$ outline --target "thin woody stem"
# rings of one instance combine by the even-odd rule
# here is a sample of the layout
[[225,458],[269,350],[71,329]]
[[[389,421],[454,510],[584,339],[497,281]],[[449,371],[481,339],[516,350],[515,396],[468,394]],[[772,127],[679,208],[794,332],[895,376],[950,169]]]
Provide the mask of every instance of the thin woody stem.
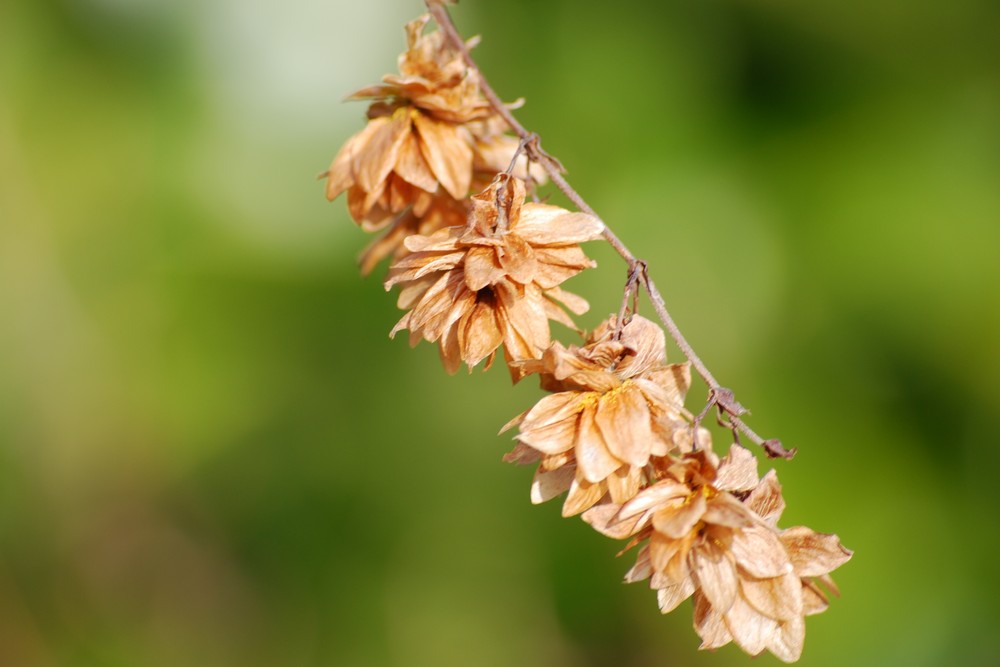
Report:
[[[682,353],[686,357],[709,388],[709,406],[714,405],[727,415],[734,426],[756,444],[764,448],[768,456],[790,458],[795,450],[785,450],[777,440],[765,440],[746,425],[739,417],[747,411],[733,399],[731,391],[721,386],[688,342],[667,310],[664,299],[645,269],[645,263],[636,257],[604,222],[602,236],[629,265],[630,276],[639,270],[640,279],[648,294],[654,310]],[[541,165],[555,184],[579,210],[600,219],[598,215],[564,178],[562,164],[542,150],[538,135],[527,130],[515,117],[487,81],[473,58],[465,41],[458,32],[442,0],[425,0],[425,4],[437,24],[460,54],[468,67],[476,74],[481,92],[493,108],[521,139],[519,150],[524,150],[531,160]]]

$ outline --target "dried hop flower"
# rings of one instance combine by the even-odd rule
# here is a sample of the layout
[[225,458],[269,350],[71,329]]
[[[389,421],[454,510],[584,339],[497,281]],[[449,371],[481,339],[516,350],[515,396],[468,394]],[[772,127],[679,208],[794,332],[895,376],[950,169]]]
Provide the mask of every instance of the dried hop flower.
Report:
[[758,482],[755,457],[747,450],[735,444],[722,462],[708,449],[655,461],[655,482],[623,504],[610,503],[592,508],[583,517],[601,533],[620,539],[632,536],[631,545],[648,540],[638,553],[636,563],[625,576],[627,583],[649,579],[651,588],[657,590],[660,609],[665,614],[693,595],[695,628],[702,639],[701,648],[714,649],[733,641],[748,654],[757,655],[767,649],[784,662],[793,662],[801,656],[805,631],[804,616],[824,611],[828,599],[817,584],[821,582],[832,592],[837,593],[829,573],[850,559],[851,552],[843,547],[835,535],[822,535],[802,526],[781,532],[775,525],[784,506],[774,470]]
[[[368,232],[385,231],[361,257],[362,273],[368,273],[384,256],[405,254],[402,239],[413,233],[428,234],[446,226],[460,224],[468,212],[467,196],[475,183],[482,187],[498,172],[506,169],[518,150],[518,139],[507,134],[509,128],[481,94],[476,73],[468,67],[459,51],[450,46],[441,30],[423,34],[430,17],[426,14],[406,26],[408,49],[399,58],[400,75],[385,75],[382,83],[359,90],[348,99],[373,101],[368,111],[369,122],[364,129],[350,138],[339,151],[327,172],[326,196],[331,201],[346,191],[350,216]],[[532,182],[545,182],[545,171],[538,165],[530,165],[524,156],[513,173]]]
[[[465,226],[444,228],[428,236],[410,236],[403,242],[410,253],[391,266],[385,289],[400,284],[399,307],[408,310],[391,332],[410,329],[411,345],[422,339],[439,343],[442,360],[448,372],[454,373],[463,361],[471,368],[486,358],[488,367],[502,343],[508,362],[536,358],[550,345],[549,318],[573,327],[573,322],[557,302],[579,315],[589,307],[582,298],[559,289],[559,284],[593,264],[577,244],[600,237],[604,224],[590,215],[540,203],[524,203],[525,187],[521,180],[501,173],[487,189],[472,198],[473,209]],[[515,380],[524,374],[515,367],[511,371]]]
[[690,417],[682,405],[691,380],[689,363],[666,365],[665,338],[662,329],[648,319],[635,315],[618,331],[614,315],[603,323],[582,347],[553,344],[540,359],[519,363],[523,373],[539,373],[542,388],[554,392],[504,427],[519,426],[518,446],[506,460],[524,463],[541,460],[532,484],[531,499],[538,504],[568,491],[563,507],[564,517],[580,513],[609,495],[613,502],[623,503],[637,493],[643,478],[643,468],[655,457],[690,447]]

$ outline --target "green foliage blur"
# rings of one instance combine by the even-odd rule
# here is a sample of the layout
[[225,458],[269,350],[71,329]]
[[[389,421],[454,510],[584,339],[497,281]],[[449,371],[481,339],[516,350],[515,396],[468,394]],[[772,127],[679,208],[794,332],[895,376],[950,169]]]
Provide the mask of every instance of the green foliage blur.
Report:
[[[580,521],[560,519],[558,503],[535,507],[527,500],[531,470],[501,463],[512,442],[497,429],[540,396],[532,380],[511,389],[504,370],[445,376],[433,348],[386,337],[400,313],[376,276],[361,280],[353,262],[367,239],[315,179],[348,136],[362,127],[365,106],[340,99],[394,69],[405,22],[423,11],[420,1],[8,0],[0,4],[0,665],[13,667],[336,666],[726,666],[750,664],[736,648],[698,653],[689,604],[663,618],[649,589],[619,583],[632,559]],[[844,596],[809,624],[802,666],[996,665],[1000,589],[997,484],[1000,395],[1000,5],[990,0],[858,0],[462,1],[453,12],[465,35],[483,34],[475,53],[505,99],[527,98],[519,117],[568,168],[572,183],[630,246],[648,261],[677,321],[715,374],[754,410],[753,427],[800,450],[794,462],[776,462],[789,506],[782,523],[838,533],[856,557],[835,574]],[[617,307],[626,270],[608,248],[589,244],[601,266],[567,285],[593,303],[582,324],[592,326]]]

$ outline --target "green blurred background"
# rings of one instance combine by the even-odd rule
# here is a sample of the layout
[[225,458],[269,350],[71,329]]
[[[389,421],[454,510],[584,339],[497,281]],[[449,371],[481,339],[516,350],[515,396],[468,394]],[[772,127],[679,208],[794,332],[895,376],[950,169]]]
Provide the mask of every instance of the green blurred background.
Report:
[[[747,665],[738,649],[699,654],[688,605],[663,618],[647,588],[619,583],[631,560],[613,558],[619,545],[527,498],[531,471],[499,461],[512,443],[496,429],[540,395],[532,381],[512,389],[503,370],[446,377],[432,347],[386,338],[399,313],[377,278],[359,279],[353,259],[367,240],[313,178],[363,121],[364,107],[341,97],[393,70],[407,21],[422,10],[419,1],[7,0],[0,4],[0,666]],[[572,183],[651,267],[677,320],[714,372],[755,412],[752,426],[801,450],[794,462],[777,462],[789,505],[783,523],[837,533],[857,554],[836,576],[844,594],[825,615],[809,619],[803,665],[996,665],[1000,605],[997,417],[1000,412],[1000,39],[1000,5],[991,1],[736,0],[464,2],[453,11],[464,34],[483,33],[480,62],[502,96],[528,98],[520,117],[569,168]],[[569,283],[593,303],[586,327],[616,309],[625,268],[604,246],[590,244],[601,267]]]

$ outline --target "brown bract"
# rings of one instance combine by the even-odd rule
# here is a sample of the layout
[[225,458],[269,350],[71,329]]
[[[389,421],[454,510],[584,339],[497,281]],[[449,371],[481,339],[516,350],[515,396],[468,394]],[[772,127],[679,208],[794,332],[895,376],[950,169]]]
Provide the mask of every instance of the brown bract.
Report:
[[[500,173],[494,183],[472,199],[473,209],[465,226],[444,228],[428,236],[409,236],[404,245],[410,253],[391,266],[385,289],[400,284],[399,307],[408,311],[392,330],[392,334],[408,328],[412,345],[421,339],[438,343],[445,368],[453,374],[463,362],[471,368],[485,359],[489,366],[502,343],[508,362],[536,358],[550,345],[549,318],[573,326],[572,321],[557,301],[578,315],[588,308],[585,300],[559,289],[559,284],[593,264],[577,244],[600,237],[604,224],[592,216],[544,204],[524,203],[525,189],[521,180]],[[516,378],[522,374],[515,366],[511,374]]]
[[823,535],[803,527],[781,531],[775,526],[784,505],[774,471],[758,482],[755,457],[735,443],[722,463],[709,451],[703,449],[671,461],[659,461],[658,481],[624,504],[597,505],[583,517],[602,533],[620,539],[632,536],[632,545],[649,540],[638,552],[636,563],[625,576],[627,582],[649,579],[663,613],[671,611],[688,598],[694,596],[694,624],[705,649],[714,649],[733,641],[748,654],[757,655],[767,649],[784,662],[794,662],[801,654],[805,634],[804,616],[824,611],[828,600],[819,583],[836,592],[828,573],[848,560],[851,554],[834,535]]
[[524,374],[538,373],[542,388],[553,392],[505,427],[518,426],[519,449],[507,458],[518,462],[540,461],[532,487],[532,502],[539,503],[568,491],[562,510],[565,517],[582,512],[609,495],[612,502],[622,503],[636,494],[643,480],[643,469],[653,457],[662,457],[683,447],[682,434],[690,434],[689,416],[682,405],[690,383],[690,364],[666,364],[664,333],[656,324],[640,316],[633,316],[616,337],[616,317],[606,320],[582,347],[552,344],[539,359],[518,364]]

